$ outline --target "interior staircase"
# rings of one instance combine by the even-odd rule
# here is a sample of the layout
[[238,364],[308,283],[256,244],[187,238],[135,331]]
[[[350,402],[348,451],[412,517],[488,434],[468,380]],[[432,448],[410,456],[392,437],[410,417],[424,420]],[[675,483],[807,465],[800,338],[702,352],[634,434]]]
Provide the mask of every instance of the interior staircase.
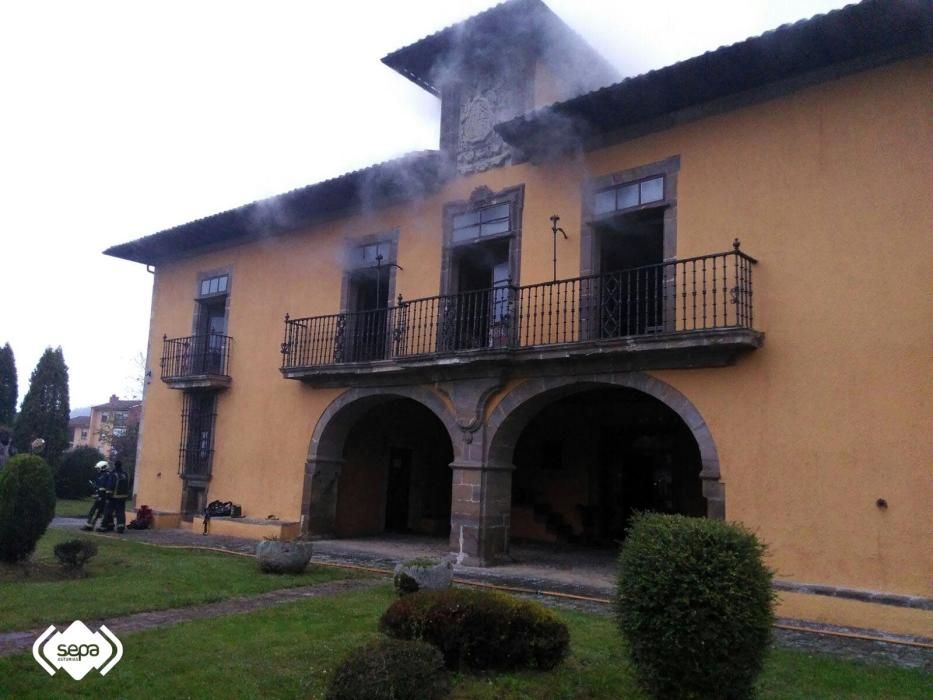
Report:
[[574,530],[573,526],[562,513],[555,511],[551,504],[542,500],[540,494],[525,492],[521,502],[514,507],[523,510],[530,514],[530,518],[524,519],[524,529],[528,529],[532,522],[539,531],[541,536],[536,537],[526,532],[527,538],[569,544],[580,544],[583,540],[582,536]]

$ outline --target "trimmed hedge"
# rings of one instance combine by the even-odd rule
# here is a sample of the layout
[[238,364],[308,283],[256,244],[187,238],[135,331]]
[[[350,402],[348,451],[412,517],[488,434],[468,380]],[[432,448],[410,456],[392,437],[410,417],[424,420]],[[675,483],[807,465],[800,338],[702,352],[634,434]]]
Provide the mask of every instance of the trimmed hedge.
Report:
[[441,700],[449,695],[450,684],[441,654],[435,647],[423,642],[381,638],[354,650],[339,665],[325,695],[328,700]]
[[741,526],[720,521],[671,515],[643,514],[634,518],[621,553],[617,605],[618,621],[640,681],[655,698],[748,698],[754,694],[755,684],[771,640],[773,617],[772,572],[763,564],[764,546],[754,534]]
[[451,589],[447,590],[422,590],[399,599],[388,608],[380,620],[380,630],[395,638],[425,640],[440,649],[448,668],[490,669],[499,670],[526,667],[550,669],[560,663],[568,652],[569,636],[567,628],[552,612],[538,604],[498,593],[470,590]]
[[0,561],[14,563],[28,558],[33,552],[38,541],[45,532],[54,515],[56,500],[52,470],[46,461],[40,457],[29,454],[21,454],[11,458],[0,471]]
[[56,495],[60,498],[67,499],[79,499],[84,498],[92,494],[93,490],[88,482],[93,482],[98,474],[95,465],[105,457],[95,448],[89,447],[79,447],[65,452],[55,474]]

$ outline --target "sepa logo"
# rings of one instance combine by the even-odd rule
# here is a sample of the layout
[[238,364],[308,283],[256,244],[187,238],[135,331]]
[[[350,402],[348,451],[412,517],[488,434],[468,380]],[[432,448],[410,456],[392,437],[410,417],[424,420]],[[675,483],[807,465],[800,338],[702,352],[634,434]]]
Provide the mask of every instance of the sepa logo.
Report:
[[74,680],[81,680],[93,668],[99,669],[101,675],[106,675],[119,661],[124,653],[122,643],[102,624],[97,632],[93,632],[80,621],[75,621],[63,632],[58,632],[55,627],[51,626],[43,632],[33,645],[33,655],[36,660],[50,675],[54,675],[57,669],[64,669]]

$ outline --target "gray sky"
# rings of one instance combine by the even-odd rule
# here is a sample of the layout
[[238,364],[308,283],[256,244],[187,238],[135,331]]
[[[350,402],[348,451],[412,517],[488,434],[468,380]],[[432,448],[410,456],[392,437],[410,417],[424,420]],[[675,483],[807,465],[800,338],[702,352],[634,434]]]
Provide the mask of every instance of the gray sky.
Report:
[[[132,2],[9,0],[0,4],[0,318],[0,344],[9,341],[15,351],[22,400],[32,371],[45,346],[62,346],[70,371],[72,407],[101,403],[113,393],[125,395],[134,371],[133,357],[146,348],[152,279],[143,266],[100,255],[108,246],[414,150],[437,147],[439,102],[379,62],[382,55],[493,5],[491,0],[199,1]],[[651,0],[547,0],[550,7],[626,75],[641,73],[845,4],[838,0]],[[150,365],[158,376],[157,357]]]

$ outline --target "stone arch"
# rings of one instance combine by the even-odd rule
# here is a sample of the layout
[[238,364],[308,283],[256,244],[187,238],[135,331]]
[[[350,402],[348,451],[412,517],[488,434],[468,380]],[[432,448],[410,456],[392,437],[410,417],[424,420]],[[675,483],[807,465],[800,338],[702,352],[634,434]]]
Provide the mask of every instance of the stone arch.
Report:
[[704,496],[707,502],[707,517],[725,519],[724,485],[720,481],[720,463],[717,449],[708,426],[695,406],[680,392],[665,382],[642,372],[619,374],[600,374],[537,378],[526,381],[512,389],[494,409],[487,422],[487,446],[485,463],[490,467],[511,465],[512,457],[518,438],[531,419],[544,407],[561,398],[597,388],[615,387],[635,389],[660,401],[676,413],[685,423],[695,439],[699,449],[702,467],[700,474]]
[[427,388],[414,386],[371,389],[359,388],[349,390],[341,394],[325,409],[315,426],[309,446],[304,479],[301,511],[303,515],[302,532],[314,536],[333,535],[336,521],[337,489],[343,458],[343,448],[350,429],[364,414],[379,404],[402,398],[414,400],[425,407],[441,421],[450,437],[452,446],[456,444],[454,438],[459,432],[454,418],[438,394]]

